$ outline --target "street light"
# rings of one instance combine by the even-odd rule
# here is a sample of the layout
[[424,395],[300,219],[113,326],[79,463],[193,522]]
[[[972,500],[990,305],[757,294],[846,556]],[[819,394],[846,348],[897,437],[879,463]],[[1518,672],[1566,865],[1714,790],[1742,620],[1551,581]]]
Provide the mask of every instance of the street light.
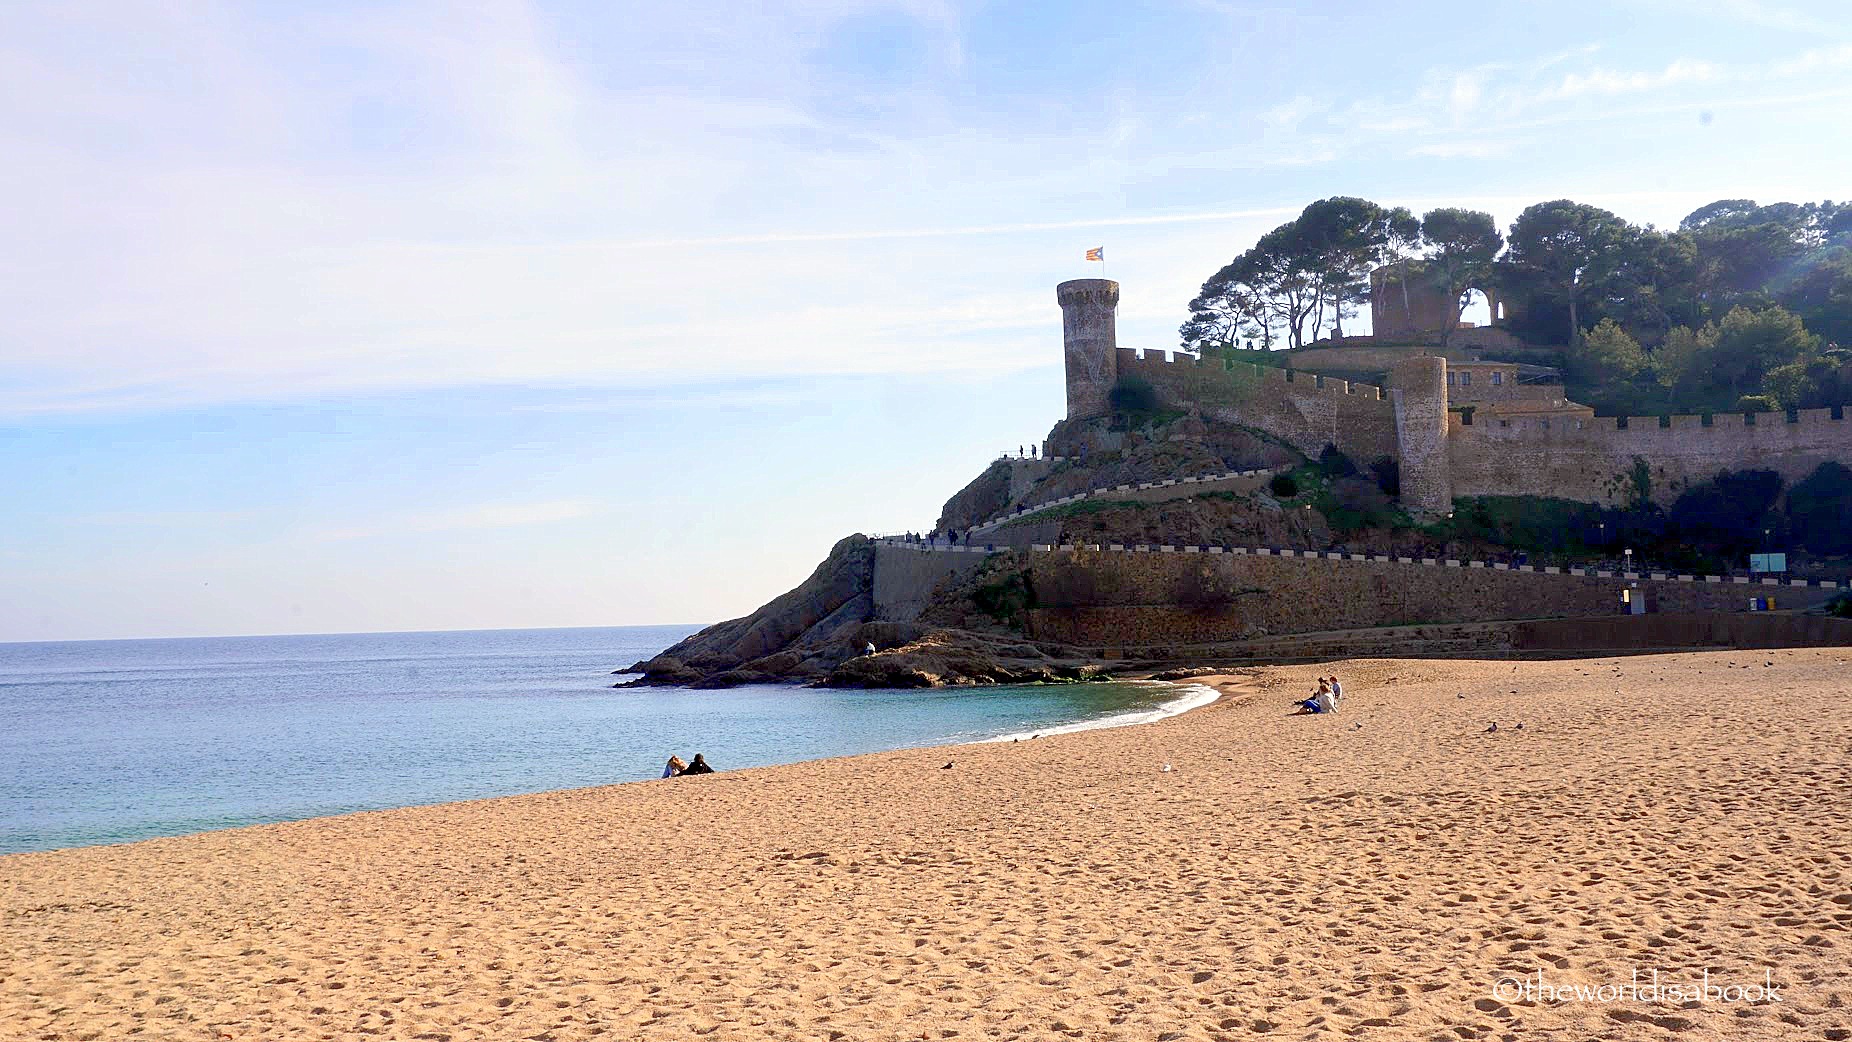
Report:
[[1630,547],[1624,550],[1624,572],[1631,572],[1631,560],[1633,551]]

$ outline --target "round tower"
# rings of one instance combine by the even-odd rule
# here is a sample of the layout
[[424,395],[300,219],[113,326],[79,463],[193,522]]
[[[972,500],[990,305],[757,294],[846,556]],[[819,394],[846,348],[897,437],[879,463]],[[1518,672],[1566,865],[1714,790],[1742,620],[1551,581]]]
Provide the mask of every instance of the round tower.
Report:
[[1399,457],[1400,498],[1412,515],[1441,516],[1451,513],[1453,504],[1448,447],[1447,361],[1439,356],[1421,355],[1398,361],[1390,371],[1390,389],[1393,402]]
[[1057,298],[1063,313],[1064,341],[1068,420],[1107,415],[1110,411],[1109,394],[1116,380],[1116,307],[1119,297],[1119,283],[1103,279],[1079,279],[1060,283],[1057,288]]

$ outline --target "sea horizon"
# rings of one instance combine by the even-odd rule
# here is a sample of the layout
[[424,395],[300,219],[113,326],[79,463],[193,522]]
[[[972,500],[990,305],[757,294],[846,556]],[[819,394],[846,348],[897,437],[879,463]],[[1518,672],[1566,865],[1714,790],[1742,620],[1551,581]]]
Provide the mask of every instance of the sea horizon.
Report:
[[506,626],[403,629],[303,631],[260,633],[185,634],[157,636],[89,637],[45,639],[0,639],[0,648],[12,645],[107,643],[158,641],[260,639],[304,637],[329,637],[521,632],[623,629],[686,629],[693,633],[717,623],[712,622],[692,623],[675,622],[598,625],[547,626]]

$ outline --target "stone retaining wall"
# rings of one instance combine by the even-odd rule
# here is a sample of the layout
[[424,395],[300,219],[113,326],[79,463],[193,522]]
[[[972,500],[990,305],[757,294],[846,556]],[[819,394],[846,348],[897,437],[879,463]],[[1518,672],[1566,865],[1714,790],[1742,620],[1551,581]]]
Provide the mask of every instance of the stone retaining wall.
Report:
[[1751,596],[1771,597],[1778,607],[1812,607],[1827,599],[1838,586],[1795,580],[1787,584],[1653,573],[1617,575],[1606,571],[1517,568],[1483,563],[1302,552],[1190,547],[1146,547],[1063,550],[1044,546],[1033,558],[1032,576],[1039,606],[1030,616],[1033,637],[1079,644],[1205,643],[1285,633],[1443,622],[1472,622],[1506,619],[1618,616],[1623,610],[1623,589],[1644,598],[1651,612],[1723,612],[1747,610]]

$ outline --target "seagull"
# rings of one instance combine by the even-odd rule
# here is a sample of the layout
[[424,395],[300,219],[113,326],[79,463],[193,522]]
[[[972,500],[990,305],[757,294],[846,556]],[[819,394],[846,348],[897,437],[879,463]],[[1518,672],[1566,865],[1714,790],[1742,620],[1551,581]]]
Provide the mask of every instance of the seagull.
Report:
[[944,770],[948,770],[953,769],[955,762],[949,761],[940,769]]

